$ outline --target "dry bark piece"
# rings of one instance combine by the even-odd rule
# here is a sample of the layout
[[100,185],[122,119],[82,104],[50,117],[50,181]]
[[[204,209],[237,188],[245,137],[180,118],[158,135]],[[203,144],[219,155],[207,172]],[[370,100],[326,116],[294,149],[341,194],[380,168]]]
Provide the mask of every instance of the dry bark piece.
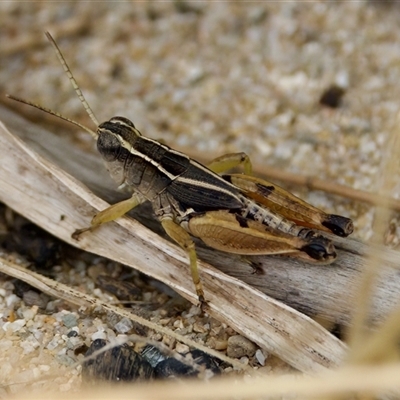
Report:
[[[364,265],[364,255],[366,247],[362,242],[347,238],[343,240],[337,237],[333,239],[339,252],[338,260],[331,266],[313,266],[283,257],[254,257],[246,259],[230,254],[209,249],[197,240],[196,247],[200,258],[211,263],[222,271],[255,287],[264,293],[287,304],[304,313],[336,323],[347,325],[352,314],[352,301],[356,283]],[[12,131],[28,143],[29,147],[61,167],[89,187],[93,192],[109,202],[117,202],[125,196],[115,190],[115,186],[104,167],[97,153],[80,150],[74,143],[28,122],[9,110],[0,106],[0,118],[11,127]],[[397,268],[399,257],[398,252],[385,249],[385,265],[397,267],[386,269],[378,283],[378,287],[373,300],[374,305],[371,311],[371,324],[377,324],[382,321],[400,296],[400,279],[397,275]],[[154,231],[161,232],[159,225],[144,206],[131,214]],[[20,175],[17,171],[10,179],[20,180]],[[298,177],[301,181],[308,182],[307,177]],[[74,228],[82,226],[80,221]],[[343,192],[343,187],[339,187],[339,192]],[[48,201],[43,194],[43,201]],[[53,196],[60,197],[59,192]]]
[[[111,223],[84,237],[78,242],[70,238],[76,228],[88,224],[93,214],[107,207],[106,203],[87,190],[82,184],[40,156],[9,132],[4,126],[0,124],[0,157],[5,165],[0,171],[0,185],[3,189],[0,193],[0,200],[46,230],[70,244],[133,267],[165,283],[193,302],[197,301],[192,285],[186,253],[132,219],[125,217],[120,219],[115,223]],[[241,281],[228,276],[204,263],[199,263],[203,283],[209,304],[209,313],[270,352],[278,356],[294,367],[307,372],[318,371],[338,365],[344,357],[345,346],[322,327],[304,315],[265,295]],[[64,158],[67,150],[63,146]]]

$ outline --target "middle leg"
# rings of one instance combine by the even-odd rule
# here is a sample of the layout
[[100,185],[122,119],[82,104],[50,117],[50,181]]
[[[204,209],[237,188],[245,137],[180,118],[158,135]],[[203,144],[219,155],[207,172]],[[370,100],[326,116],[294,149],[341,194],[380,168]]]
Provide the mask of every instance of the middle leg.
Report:
[[240,165],[243,165],[245,175],[252,175],[252,165],[249,156],[243,152],[239,153],[229,153],[216,158],[207,165],[213,172],[220,173],[227,171]]

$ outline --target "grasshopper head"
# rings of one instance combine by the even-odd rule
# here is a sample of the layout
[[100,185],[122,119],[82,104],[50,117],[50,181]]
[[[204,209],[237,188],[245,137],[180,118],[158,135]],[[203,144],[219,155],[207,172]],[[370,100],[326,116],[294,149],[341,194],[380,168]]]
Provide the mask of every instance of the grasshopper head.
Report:
[[108,121],[104,122],[99,125],[97,130],[98,134],[97,145],[98,150],[106,162],[121,161],[125,161],[126,157],[126,151],[130,152],[138,136],[141,136],[140,132],[136,129],[134,125],[129,119],[122,117],[113,117]]

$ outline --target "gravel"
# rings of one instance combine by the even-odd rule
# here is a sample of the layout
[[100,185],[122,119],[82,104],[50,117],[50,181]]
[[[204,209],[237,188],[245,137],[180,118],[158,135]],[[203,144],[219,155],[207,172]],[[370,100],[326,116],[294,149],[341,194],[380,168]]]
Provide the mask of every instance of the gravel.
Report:
[[[246,151],[256,164],[270,165],[301,174],[314,176],[371,192],[378,191],[382,175],[381,162],[388,153],[387,140],[396,123],[398,107],[400,74],[400,8],[396,3],[352,2],[191,2],[83,3],[0,2],[0,91],[11,93],[52,108],[67,116],[92,126],[43,34],[48,29],[55,37],[96,115],[101,121],[118,114],[130,117],[142,132],[151,137],[165,140],[168,144],[190,148],[200,154]],[[84,356],[78,351],[95,339],[110,339],[133,329],[125,320],[110,327],[105,316],[84,316],[76,309],[58,300],[48,302],[45,309],[27,304],[14,294],[14,284],[5,277],[0,277],[0,377],[6,377],[2,383],[9,393],[15,393],[28,386],[33,391],[57,387],[60,391],[75,391],[79,386],[80,365],[73,364]],[[219,322],[208,318],[201,320],[189,304],[185,304],[186,313],[170,315],[170,311],[148,312],[168,326],[220,349],[226,349],[228,338],[236,333]],[[354,237],[366,240],[371,236],[374,211],[371,207],[321,193],[295,187],[297,194],[326,211],[353,217],[356,229]],[[77,267],[61,265],[53,271],[58,279],[84,290],[93,291],[94,284],[85,272],[99,261],[77,261]],[[288,369],[257,350],[254,358],[242,360],[267,371]],[[398,216],[392,216],[386,240],[393,248],[398,246],[400,233]],[[335,106],[320,103],[322,95],[331,87],[339,87],[342,91],[340,102]],[[144,298],[147,304],[165,302],[168,297],[150,288]],[[103,299],[116,299],[97,288],[95,295]],[[36,112],[30,116],[40,121],[50,119]],[[15,109],[23,108],[2,98],[1,102]],[[36,380],[48,373],[57,375],[50,380]],[[168,341],[159,334],[153,333],[150,338]],[[82,132],[79,137],[81,142],[89,141]],[[398,196],[400,188],[394,187],[394,196]]]

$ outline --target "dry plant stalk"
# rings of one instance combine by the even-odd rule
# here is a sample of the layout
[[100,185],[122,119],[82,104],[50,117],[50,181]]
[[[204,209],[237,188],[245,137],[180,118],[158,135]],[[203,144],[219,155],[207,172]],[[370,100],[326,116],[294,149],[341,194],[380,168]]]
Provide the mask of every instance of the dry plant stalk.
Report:
[[[85,308],[88,314],[94,307],[101,309],[105,312],[110,312],[123,318],[127,318],[143,326],[174,338],[179,341],[191,347],[196,348],[210,355],[230,364],[240,370],[245,370],[254,371],[249,367],[245,366],[236,360],[230,358],[219,352],[202,345],[165,327],[158,325],[135,314],[131,311],[114,306],[99,300],[94,297],[71,288],[66,285],[36,273],[0,257],[0,272],[21,280],[40,290],[44,293],[55,298],[64,300],[72,304]],[[146,337],[142,339],[146,342]]]
[[[93,214],[107,207],[106,203],[87,190],[84,186],[60,169],[38,155],[1,125],[0,130],[0,156],[4,167],[0,171],[0,200],[30,220],[71,245],[106,257],[138,269],[144,273],[162,281],[191,301],[197,303],[197,297],[193,292],[186,254],[176,247],[130,218],[125,217],[107,225],[84,237],[78,242],[72,239],[71,235],[77,227],[87,225]],[[236,279],[226,275],[207,264],[200,263],[202,280],[209,304],[209,314],[224,322],[268,351],[276,355],[299,370],[306,372],[315,372],[336,366],[340,363],[344,356],[345,346],[337,339],[313,320]]]
[[[367,252],[368,258],[365,271],[361,278],[361,285],[358,292],[354,318],[354,322],[349,331],[349,344],[351,345],[348,363],[377,363],[399,361],[398,340],[400,333],[400,303],[398,302],[388,317],[376,332],[371,332],[368,321],[371,305],[371,296],[381,271],[381,260],[385,251],[382,246],[377,252],[373,247]],[[379,192],[383,195],[383,202],[382,207],[378,207],[376,211],[373,229],[374,233],[372,241],[379,245],[383,244],[384,233],[390,216],[387,201],[395,184],[395,179],[398,175],[398,156],[400,152],[400,140],[398,128],[400,120],[400,113],[398,113],[396,123],[391,131],[391,135],[387,141],[386,157],[383,156],[382,171],[378,171],[377,175],[381,176]]]
[[[304,399],[321,399],[331,395],[341,399],[353,399],[354,393],[361,393],[371,395],[386,393],[390,390],[400,390],[400,383],[399,379],[400,369],[399,363],[385,366],[363,366],[342,368],[338,370],[311,377],[294,375],[268,376],[256,377],[239,380],[235,377],[215,379],[204,384],[201,380],[190,380],[178,382],[174,381],[153,382],[152,385],[138,384],[133,387],[130,385],[106,386],[74,394],[78,399],[93,400],[112,400],[116,398],[120,400],[130,400],[134,397],[143,400],[153,400],[157,399],[168,400],[210,400],[270,398],[275,399],[279,396],[287,396],[291,399],[299,398]],[[71,394],[41,394],[41,400],[53,399],[62,400],[70,400]],[[13,398],[17,400],[32,400],[32,394],[25,394]],[[378,398],[383,399],[383,395]]]
[[[314,266],[283,257],[257,257],[245,258],[226,253],[219,252],[206,247],[200,242],[196,243],[199,257],[227,274],[247,283],[268,295],[310,316],[317,316],[330,322],[348,325],[353,309],[355,289],[360,272],[364,270],[366,245],[351,238],[341,239],[336,237],[332,238],[339,253],[337,261],[329,266]],[[109,202],[114,203],[122,199],[121,194],[116,191],[115,187],[96,152],[83,151],[67,137],[61,137],[27,122],[14,113],[0,106],[0,118],[33,149],[56,164],[82,182],[98,195]],[[371,323],[377,326],[382,322],[400,296],[400,278],[397,271],[399,263],[399,252],[384,248],[384,262],[387,267],[380,277],[372,302],[374,307],[371,313]],[[147,214],[141,210],[133,215],[153,230],[160,231],[159,226],[151,217],[151,211]],[[83,227],[84,222],[73,228]]]

